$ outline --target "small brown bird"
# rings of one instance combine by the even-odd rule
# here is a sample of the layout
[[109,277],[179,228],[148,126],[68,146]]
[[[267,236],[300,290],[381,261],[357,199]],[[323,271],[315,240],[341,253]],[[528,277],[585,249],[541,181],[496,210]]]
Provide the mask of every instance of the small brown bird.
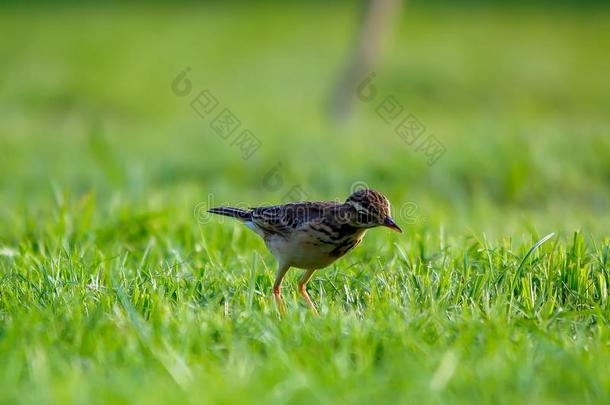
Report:
[[380,193],[370,189],[355,191],[344,203],[330,202],[299,202],[266,207],[253,208],[248,210],[226,207],[211,208],[208,212],[236,218],[240,220],[264,239],[266,245],[278,262],[278,267],[273,292],[281,312],[284,307],[280,290],[282,279],[290,267],[302,268],[306,271],[298,283],[299,290],[312,310],[317,313],[305,287],[315,271],[331,264],[359,244],[368,228],[384,226],[399,232],[403,232],[390,216],[390,204],[387,198]]

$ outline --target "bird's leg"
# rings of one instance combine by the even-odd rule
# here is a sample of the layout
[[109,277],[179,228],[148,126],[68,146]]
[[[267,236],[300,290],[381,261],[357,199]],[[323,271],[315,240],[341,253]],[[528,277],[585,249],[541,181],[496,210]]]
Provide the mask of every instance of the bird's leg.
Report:
[[278,307],[278,309],[281,315],[284,315],[286,311],[284,303],[281,294],[281,285],[283,278],[290,266],[282,264],[279,264],[274,285],[273,290],[274,297]]
[[311,278],[315,270],[306,270],[306,271],[299,281],[298,284],[298,288],[301,294],[305,299],[308,305],[317,316],[319,314],[318,313],[306,290],[306,285],[307,283]]

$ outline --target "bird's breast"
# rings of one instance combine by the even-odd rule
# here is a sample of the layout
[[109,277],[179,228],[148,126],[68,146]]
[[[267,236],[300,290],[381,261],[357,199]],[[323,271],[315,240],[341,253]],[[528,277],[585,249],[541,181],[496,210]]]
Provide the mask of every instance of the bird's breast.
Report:
[[291,233],[285,236],[274,235],[266,236],[265,241],[267,246],[277,259],[279,261],[298,268],[309,269],[318,269],[326,267],[344,255],[360,243],[366,230],[358,230],[352,233],[333,238],[329,235],[306,228]]

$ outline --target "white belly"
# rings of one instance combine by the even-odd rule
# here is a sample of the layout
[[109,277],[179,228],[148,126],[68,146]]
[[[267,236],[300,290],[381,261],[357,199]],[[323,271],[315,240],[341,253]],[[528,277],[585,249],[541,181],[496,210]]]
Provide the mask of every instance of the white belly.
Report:
[[[306,269],[320,269],[328,266],[341,257],[342,255],[330,254],[336,246],[331,244],[325,244],[314,238],[312,238],[310,233],[301,231],[297,231],[286,238],[279,236],[268,236],[265,240],[266,245],[280,263],[284,263],[297,268]],[[363,236],[364,232],[356,236],[359,242]]]

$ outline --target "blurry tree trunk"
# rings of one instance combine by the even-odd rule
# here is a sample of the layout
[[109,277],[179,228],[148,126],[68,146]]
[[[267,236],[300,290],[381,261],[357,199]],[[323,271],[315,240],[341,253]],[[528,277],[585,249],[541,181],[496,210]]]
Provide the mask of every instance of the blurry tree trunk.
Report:
[[348,62],[344,72],[339,79],[331,96],[330,109],[330,117],[335,120],[343,120],[349,117],[352,110],[355,98],[355,90],[358,84],[373,70],[383,48],[383,42],[400,12],[401,5],[403,0],[365,0],[363,4],[361,21],[354,51]]

